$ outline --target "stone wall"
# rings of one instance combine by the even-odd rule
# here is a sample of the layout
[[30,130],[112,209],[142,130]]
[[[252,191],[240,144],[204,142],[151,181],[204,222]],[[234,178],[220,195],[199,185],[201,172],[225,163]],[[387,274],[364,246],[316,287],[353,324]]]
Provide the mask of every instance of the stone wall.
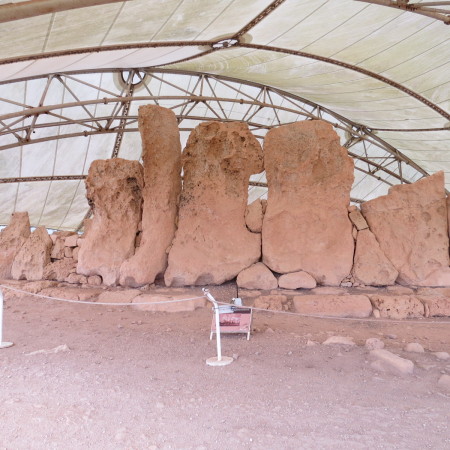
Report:
[[[154,283],[178,286],[220,284],[234,278],[241,289],[290,292],[297,295],[317,289],[329,289],[322,294],[333,295],[337,286],[363,289],[373,286],[400,289],[397,285],[442,287],[450,286],[448,212],[443,173],[438,173],[412,184],[393,186],[387,195],[361,204],[361,209],[348,203],[353,176],[353,164],[330,125],[320,121],[307,121],[280,127],[269,132],[264,143],[264,161],[260,144],[243,123],[203,123],[193,131],[181,156],[177,125],[172,112],[159,107],[146,107],[139,110],[139,124],[144,145],[143,166],[137,162],[118,159],[93,162],[86,181],[88,198],[94,212],[93,220],[86,222],[84,235],[60,230],[49,237],[43,226],[31,233],[27,213],[14,213],[9,226],[0,233],[0,277],[4,279],[46,280],[73,284],[141,287]],[[258,200],[247,206],[248,181],[251,174],[261,172],[265,167],[268,183],[268,200]],[[390,307],[394,291],[390,291],[388,298],[369,296],[374,307],[382,316]],[[420,300],[426,311],[438,311],[443,304],[440,299],[424,295]],[[395,290],[397,296],[404,302],[407,294]],[[181,163],[185,180],[181,189]]]

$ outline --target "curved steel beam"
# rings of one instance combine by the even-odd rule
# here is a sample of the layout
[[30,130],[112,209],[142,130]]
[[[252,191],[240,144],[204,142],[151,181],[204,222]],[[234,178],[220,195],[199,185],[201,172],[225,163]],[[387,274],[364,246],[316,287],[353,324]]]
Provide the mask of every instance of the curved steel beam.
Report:
[[426,98],[414,91],[386,77],[358,66],[334,59],[310,53],[288,49],[263,45],[254,44],[240,43],[238,46],[251,49],[264,50],[302,57],[328,63],[334,65],[348,69],[378,80],[395,88],[403,92],[419,101],[429,107],[448,120],[450,120],[450,114]]
[[31,0],[27,1],[22,1],[18,3],[11,3],[0,5],[0,23],[4,23],[24,19],[47,14],[65,11],[75,9],[112,3],[123,3],[123,0]]
[[[212,47],[218,42],[206,41],[168,41],[166,42],[138,43],[91,47],[49,52],[36,55],[28,55],[0,60],[0,65],[26,61],[31,61],[76,54],[84,54],[104,52],[118,50],[169,47],[191,46],[200,47],[210,47],[206,50],[199,50],[199,55],[194,55],[176,62],[178,63],[187,60],[191,60],[214,51],[219,51],[223,48],[216,48]],[[409,88],[386,77],[358,66],[334,59],[306,52],[278,47],[247,43],[237,41],[232,47],[239,48],[237,47],[259,50],[264,50],[279,53],[292,55],[323,62],[350,70],[378,80],[399,90],[419,101],[435,111],[443,117],[450,121],[450,114],[431,101]],[[160,69],[172,65],[173,63],[151,66]],[[8,80],[0,83],[1,84],[23,80],[25,78],[19,78],[12,80]],[[248,83],[249,80],[241,79],[242,82]]]
[[433,2],[410,3],[409,0],[399,0],[395,1],[389,0],[356,0],[358,1],[393,8],[426,16],[444,22],[444,24],[449,25],[450,23],[450,10],[445,10],[441,8],[434,8],[434,6],[450,6],[450,2],[447,1]]

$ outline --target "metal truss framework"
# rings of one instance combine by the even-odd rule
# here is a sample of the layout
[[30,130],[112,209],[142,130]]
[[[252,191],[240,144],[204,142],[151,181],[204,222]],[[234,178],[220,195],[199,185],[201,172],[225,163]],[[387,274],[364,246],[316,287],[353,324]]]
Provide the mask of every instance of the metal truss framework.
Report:
[[358,0],[358,1],[380,5],[398,9],[415,13],[443,21],[445,25],[450,25],[450,1],[433,1],[415,2],[411,2],[408,0]]
[[[145,69],[128,69],[124,71],[115,70],[77,73],[60,73],[21,81],[39,80],[42,90],[38,104],[28,104],[1,98],[0,102],[5,102],[15,110],[0,117],[0,151],[61,139],[112,133],[116,135],[111,157],[120,156],[120,146],[124,133],[137,133],[137,108],[131,106],[147,103],[170,107],[176,115],[181,131],[190,131],[201,121],[242,121],[248,123],[250,130],[261,140],[270,128],[297,121],[321,119],[331,123],[345,140],[344,145],[355,162],[355,169],[388,185],[412,182],[428,174],[423,169],[392,146],[378,137],[375,132],[328,109],[305,99],[267,86],[219,76],[188,72]],[[0,178],[0,183],[15,183],[35,181],[53,181],[85,178],[83,174],[72,173],[61,176]],[[115,92],[104,88],[101,83],[94,84],[86,80],[86,75],[99,74],[121,80],[121,85]],[[54,88],[63,89],[66,101],[56,104],[48,104],[47,97]],[[109,114],[95,114],[96,105],[108,106]],[[83,98],[79,95],[82,90],[88,93]],[[171,95],[161,94],[170,91]],[[259,183],[260,188],[266,183]]]

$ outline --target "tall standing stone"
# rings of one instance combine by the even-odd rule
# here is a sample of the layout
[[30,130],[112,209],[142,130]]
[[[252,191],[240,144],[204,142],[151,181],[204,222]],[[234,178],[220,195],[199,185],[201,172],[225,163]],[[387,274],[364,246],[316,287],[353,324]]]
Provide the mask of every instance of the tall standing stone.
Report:
[[24,243],[30,235],[30,226],[29,217],[27,212],[17,212],[12,214],[10,224],[1,231],[0,236],[0,279],[7,279],[11,278],[11,268],[15,257]]
[[138,225],[141,219],[142,193],[143,182],[142,167],[137,161],[130,161],[117,158],[108,160],[97,160],[92,163],[86,180],[87,196],[89,203],[93,209],[94,216],[88,233],[78,254],[77,272],[86,276],[100,275],[105,285],[115,285],[119,278],[119,270],[122,263],[134,253],[134,246]]
[[178,229],[169,256],[169,264],[165,276],[165,281],[168,286],[213,284],[220,284],[235,277],[240,271],[258,261],[261,253],[261,239],[259,234],[251,233],[246,227],[244,216],[247,202],[249,176],[263,171],[263,156],[261,146],[249,130],[247,125],[242,123],[228,123],[208,122],[201,124],[192,131],[183,154],[184,184],[181,198]]
[[157,275],[163,274],[167,266],[167,250],[175,236],[178,203],[181,187],[181,148],[179,131],[176,117],[172,110],[153,105],[139,107],[139,125],[143,146],[142,156],[144,169],[143,210],[142,215],[142,235],[140,245],[133,256],[122,264],[120,272],[120,284],[134,287],[154,282]]
[[447,225],[447,211],[443,172],[439,172],[431,176],[424,178],[412,184],[397,185],[390,188],[389,194],[363,203],[361,207],[363,213],[383,252],[399,272],[399,276],[397,280],[400,284],[413,285],[427,284],[426,279],[433,273],[440,270],[449,273],[449,241]]
[[338,136],[329,123],[315,120],[293,123],[270,130],[265,137],[264,148],[266,176],[269,187],[267,209],[264,217],[262,233],[263,262],[275,272],[282,273],[305,271],[312,275],[320,285],[338,286],[351,271],[353,259],[354,243],[352,235],[352,227],[347,210],[350,200],[350,192],[354,177],[353,172],[353,161],[348,155],[346,149],[340,146]]
[[23,279],[36,281],[44,279],[44,270],[46,265],[50,263],[51,259],[50,256],[53,243],[45,227],[41,226],[34,230],[20,249],[16,256],[12,265],[11,272],[12,278],[18,280]]

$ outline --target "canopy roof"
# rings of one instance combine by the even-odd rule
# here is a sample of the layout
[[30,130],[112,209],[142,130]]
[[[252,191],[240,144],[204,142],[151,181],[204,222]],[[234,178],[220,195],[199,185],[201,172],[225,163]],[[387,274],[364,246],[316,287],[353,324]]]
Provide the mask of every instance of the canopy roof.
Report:
[[[77,229],[88,212],[83,180],[93,159],[116,157],[140,159],[141,148],[137,125],[137,109],[141,104],[156,103],[173,109],[178,118],[184,144],[190,130],[203,120],[245,120],[260,139],[271,127],[299,120],[319,118],[331,122],[355,161],[355,182],[351,196],[357,203],[386,193],[389,185],[410,182],[440,170],[450,173],[450,26],[450,2],[370,0],[152,0],[39,0],[10,2],[0,0],[0,225],[7,223],[13,211],[29,211],[32,224],[58,229]],[[266,194],[264,173],[251,178],[250,200]]]

